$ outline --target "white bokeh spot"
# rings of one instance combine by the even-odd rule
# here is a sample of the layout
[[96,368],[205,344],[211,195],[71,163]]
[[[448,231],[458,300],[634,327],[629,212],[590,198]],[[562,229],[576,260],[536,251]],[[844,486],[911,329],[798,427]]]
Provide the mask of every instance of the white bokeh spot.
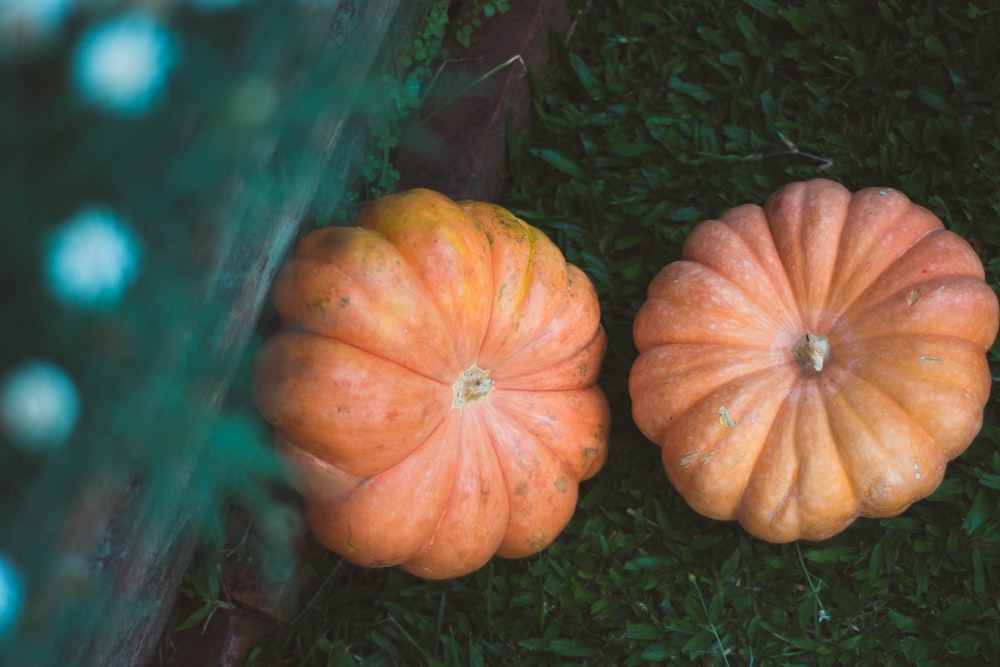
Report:
[[93,209],[82,212],[58,229],[47,245],[45,263],[48,284],[53,294],[62,301],[82,306],[108,306],[116,304],[139,272],[141,248],[129,228],[108,210]]
[[133,15],[107,21],[92,28],[81,38],[76,51],[74,63],[74,75],[76,88],[87,101],[110,110],[127,114],[141,113],[159,98],[167,75],[175,63],[177,57],[175,40],[170,32],[154,18],[142,15]]
[[13,444],[25,451],[37,451],[54,449],[64,444],[75,428],[80,413],[80,400],[78,392],[72,380],[60,367],[47,361],[33,360],[24,363],[8,372],[0,385],[0,425]]

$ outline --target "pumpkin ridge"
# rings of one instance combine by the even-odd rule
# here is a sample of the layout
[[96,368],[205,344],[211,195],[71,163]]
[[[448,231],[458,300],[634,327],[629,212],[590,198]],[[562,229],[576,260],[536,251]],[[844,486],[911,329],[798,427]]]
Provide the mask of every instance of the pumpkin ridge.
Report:
[[[321,349],[350,351],[356,358],[377,360],[380,373],[392,368],[400,369],[419,385],[425,382],[443,389],[442,383],[432,378],[419,374],[356,345],[310,332],[287,329],[273,336],[259,351],[255,366],[254,395],[262,415],[298,447],[320,457],[320,452],[326,452],[326,458],[345,462],[341,431],[319,431],[303,427],[304,420],[300,410],[328,400],[330,391],[329,382],[339,386],[341,381],[332,381],[329,372],[318,372],[317,359],[312,353],[311,339],[322,343]],[[424,411],[421,416],[411,415],[414,422],[434,424],[427,431],[427,436],[437,429],[450,410],[446,408],[440,412],[434,408],[441,396],[434,397],[426,390],[420,403]],[[382,468],[390,467],[421,447],[424,440],[414,437],[414,443],[401,454],[397,450],[402,448],[401,441],[395,438],[384,449],[387,454],[395,453]],[[320,389],[294,401],[287,398],[289,385],[299,385],[307,381]],[[386,402],[387,411],[379,416],[384,420],[386,415],[396,411]],[[295,371],[296,366],[309,368],[305,373]],[[370,449],[368,456],[369,462],[374,456]],[[329,414],[335,412],[323,406]],[[352,393],[344,388],[341,392]],[[372,407],[370,402],[364,407]]]
[[[860,500],[863,496],[854,477],[851,473],[844,456],[841,444],[834,439],[832,450],[836,457],[836,467],[844,472],[844,476],[850,489],[853,507],[847,516],[856,518],[860,512]],[[823,419],[827,433],[837,433],[837,428],[833,421],[827,396],[820,392],[821,399],[818,404],[822,406]]]
[[417,376],[439,385],[450,386],[448,381],[436,377],[401,362],[378,353],[377,351],[363,347],[353,342],[347,341],[337,337],[305,329],[290,329],[306,335],[311,335],[326,339],[352,348],[392,365],[405,370]]
[[[476,362],[475,354],[481,347],[488,329],[489,315],[481,324],[480,339],[470,346],[471,358],[464,358],[459,341],[471,334],[457,327],[445,309],[445,305],[434,295],[456,289],[456,283],[435,287],[427,282],[429,278],[415,261],[421,258],[411,247],[400,243],[400,239],[388,236],[387,232],[413,224],[424,224],[431,227],[436,240],[455,249],[455,254],[464,270],[461,276],[451,276],[459,284],[469,278],[470,269],[480,264],[489,264],[481,270],[490,288],[473,295],[477,303],[494,293],[493,261],[489,238],[481,226],[465,208],[441,194],[430,190],[419,188],[382,197],[372,202],[359,213],[358,220],[361,227],[380,235],[394,248],[420,283],[441,320],[446,326],[452,346],[452,354],[461,368],[455,371],[464,370]],[[462,251],[476,249],[472,244],[460,246],[454,242],[457,236],[456,226],[475,231],[469,235],[481,240],[481,247],[487,249],[482,258],[468,257]],[[396,205],[409,216],[404,226],[379,211],[383,207],[394,214]],[[418,200],[426,198],[432,207],[431,214],[420,209],[427,203]],[[439,220],[452,218],[448,225]]]
[[[657,442],[666,452],[668,448],[664,443],[669,441],[669,433],[691,415],[692,420],[698,413],[707,414],[711,413],[721,423],[730,420],[725,419],[725,414],[730,414],[728,408],[725,413],[720,413],[720,408],[730,406],[724,406],[720,396],[733,386],[742,383],[749,383],[753,389],[758,390],[757,382],[763,385],[768,383],[762,381],[763,376],[770,375],[784,376],[783,367],[771,366],[746,373],[727,379],[725,383],[714,386],[708,392],[689,404],[687,408],[675,416],[661,434]],[[704,445],[697,449],[688,451],[683,459],[692,456],[699,459],[708,451],[718,451],[718,446],[711,447]],[[738,428],[742,422],[742,416],[736,416],[739,420],[732,425],[728,425],[724,428]],[[756,466],[763,448],[758,449],[753,465]],[[709,445],[717,445],[719,440],[715,440]],[[728,419],[734,419],[732,415]]]
[[[565,479],[570,472],[557,452],[547,445],[518,419],[512,419],[510,411],[500,409],[497,403],[489,405],[493,412],[493,419],[483,419],[483,429],[490,443],[490,448],[500,473],[507,505],[507,524],[495,550],[498,555],[505,557],[520,557],[540,551],[550,544],[562,531],[569,519],[555,526],[549,524],[558,511],[568,509],[570,519],[576,507],[576,493],[579,479]],[[538,489],[532,489],[530,483],[525,481],[519,483],[525,485],[523,490],[513,483],[509,467],[516,459],[503,443],[503,439],[498,432],[499,424],[503,424],[508,430],[515,431],[526,443],[526,449],[544,451],[550,461],[557,461],[563,473],[564,486],[563,491],[571,491],[573,501],[570,507],[551,506],[549,515],[532,516],[530,510],[517,508],[518,495],[535,493]],[[519,542],[525,527],[532,531],[526,542]],[[544,460],[538,459],[535,464],[545,470],[550,469]],[[498,414],[505,418],[497,419]]]
[[[883,384],[862,370],[853,369],[848,371],[852,377],[867,385],[884,396],[925,433],[941,452],[948,448],[930,431],[888,390],[883,388]],[[976,394],[969,390],[969,384],[965,382],[946,382],[934,377],[922,377],[920,380],[921,386],[936,389],[959,390],[970,405],[982,405],[983,401],[978,398]],[[968,340],[957,335],[949,337],[964,344],[969,344]],[[942,359],[929,357],[925,358],[920,359],[929,363],[937,363]],[[892,340],[889,336],[878,337],[879,340]]]
[[[515,217],[516,222],[523,228],[529,246],[528,258],[525,264],[525,272],[514,304],[502,304],[495,298],[491,300],[490,316],[487,323],[486,331],[478,349],[477,358],[483,355],[486,342],[490,338],[489,333],[494,328],[496,320],[495,315],[497,309],[502,307],[515,310],[520,314],[524,307],[525,299],[529,291],[534,275],[534,265],[536,254],[536,241],[535,236],[530,226]],[[544,326],[540,327],[531,337],[516,348],[507,352],[506,357],[512,356],[531,345],[534,340],[542,334],[549,324],[547,321]],[[554,308],[553,313],[558,314],[562,308]],[[516,326],[514,331],[508,333],[508,338],[516,333]],[[498,289],[494,281],[493,292]],[[499,361],[493,366],[500,365],[503,361]],[[508,232],[505,226],[502,231]]]
[[[794,304],[775,303],[763,304],[759,303],[760,290],[751,291],[751,286],[745,282],[741,283],[730,278],[720,271],[709,265],[696,261],[692,261],[704,269],[714,274],[744,296],[746,301],[756,312],[757,318],[763,320],[763,324],[758,325],[754,328],[763,333],[769,332],[776,328],[783,326],[783,322],[796,322],[800,328],[802,319],[801,312]],[[661,297],[648,298],[647,302],[661,302],[673,307],[675,301],[674,298]],[[702,317],[706,317],[704,308],[695,311]],[[775,317],[775,310],[786,316],[788,318]],[[749,344],[731,343],[741,346]],[[714,319],[710,314],[707,318]],[[701,341],[690,341],[695,343]]]
[[941,450],[945,449],[944,444],[939,441],[935,434],[927,430],[923,424],[913,416],[911,412],[891,393],[887,391],[877,383],[871,381],[863,375],[856,372],[852,372],[852,376],[858,381],[866,385],[876,391],[882,396],[886,398],[888,403],[894,407],[898,414],[905,416],[909,422],[921,431],[934,444],[936,449]]
[[[914,241],[901,253],[895,255],[885,263],[884,267],[861,289],[857,291],[857,296],[845,303],[838,303],[839,293],[836,286],[851,282],[853,275],[843,275],[844,271],[842,265],[846,260],[858,255],[865,254],[870,246],[861,249],[843,247],[850,242],[854,242],[854,236],[844,233],[851,220],[846,220],[838,239],[836,259],[833,264],[832,275],[837,278],[833,282],[833,289],[827,291],[827,303],[823,304],[824,309],[836,309],[838,313],[844,312],[890,269],[901,256],[920,240]],[[909,213],[913,203],[909,206],[900,208],[892,218],[892,224]],[[844,214],[845,218],[850,216],[854,205],[857,201],[857,193],[851,196]],[[931,229],[920,235],[921,240],[928,233],[935,230]],[[876,238],[870,245],[880,244],[881,240]],[[864,271],[864,264],[859,264],[859,270]],[[890,222],[887,226],[893,226]]]
[[851,305],[842,310],[835,324],[840,324],[842,320],[851,321],[856,321],[871,315],[878,309],[885,308],[895,300],[903,300],[912,301],[911,305],[915,305],[922,295],[933,290],[923,291],[919,288],[937,284],[943,284],[960,285],[965,282],[977,284],[968,287],[974,287],[983,283],[982,278],[964,273],[951,273],[921,279],[905,285],[876,301],[866,299],[870,292],[877,287],[877,281],[872,283],[864,292],[860,293]]
[[[856,304],[864,304],[866,295],[877,286],[887,273],[893,270],[894,266],[923,241],[938,232],[949,231],[942,227],[927,230],[900,252],[892,257],[886,264],[879,273],[875,274],[863,288],[857,290],[856,295],[851,299],[846,299],[843,303],[839,303],[840,292],[830,293],[829,308],[835,308],[838,313],[842,314],[855,308]],[[848,282],[854,276],[841,277],[838,266],[835,274],[839,278],[835,282],[841,284]],[[949,277],[965,276],[967,274],[952,274],[952,276],[934,276],[934,280],[945,279]]]
[[[866,386],[886,399],[886,403],[894,408],[896,413],[895,417],[903,417],[932,443],[934,451],[940,452],[944,449],[944,445],[905,409],[895,397],[857,373],[851,372],[851,376],[857,382]],[[858,402],[847,399],[850,394],[844,393],[844,404],[851,409],[855,423],[860,423],[870,442],[876,444],[880,453],[885,454],[887,458],[893,458],[899,455],[888,449],[886,443],[879,438],[873,424],[860,413],[857,408]],[[847,473],[847,478],[856,498],[863,499],[857,502],[856,515],[874,518],[888,516],[884,511],[867,505],[864,499],[869,497],[869,493],[858,493],[858,482],[851,473],[853,466],[845,466],[840,444],[834,448],[838,453],[843,468]],[[912,497],[903,509],[921,498]],[[876,480],[884,479],[884,475],[880,475]]]
[[[559,452],[550,447],[545,441],[534,434],[529,425],[524,422],[521,414],[517,411],[512,409],[503,401],[497,401],[491,407],[497,412],[502,414],[506,421],[515,423],[519,431],[530,438],[530,440],[538,446],[544,449],[555,459],[563,463],[562,457]],[[506,389],[504,393],[521,392],[525,390],[513,389]],[[544,391],[564,391],[562,390],[541,390]],[[579,479],[572,480],[576,482],[582,481]],[[492,437],[492,429],[489,429]],[[564,390],[567,391],[576,391],[574,390]]]
[[[760,439],[765,443],[761,448],[749,472],[747,480],[735,505],[737,518],[742,512],[744,499],[751,486],[751,482],[757,474],[762,463],[762,455],[774,432],[778,423],[780,423],[779,417],[783,411],[793,405],[797,413],[798,403],[790,402],[782,405],[769,422],[767,433]],[[792,475],[788,487],[780,502],[770,513],[767,520],[770,526],[774,520],[787,502],[796,486],[797,472],[800,466],[796,464],[796,473]],[[798,461],[798,454],[796,450],[796,456]]]
[[[501,549],[507,540],[517,520],[517,515],[514,497],[510,490],[512,488],[510,473],[506,466],[501,463],[499,466],[501,476],[503,480],[508,516],[508,521],[499,545],[497,550]],[[497,437],[492,428],[487,428],[488,437],[495,456],[500,460],[504,460],[500,452],[501,447],[497,441]]]
[[[407,571],[419,576],[432,579],[451,578],[463,574],[450,571],[442,572],[429,571],[423,562],[425,554],[432,550],[439,536],[454,536],[454,531],[448,529],[447,522],[451,517],[450,508],[464,508],[469,504],[461,501],[460,497],[463,474],[469,472],[463,467],[469,454],[468,441],[476,442],[477,438],[469,435],[469,425],[467,420],[474,420],[478,423],[479,431],[491,436],[489,425],[480,410],[462,410],[458,416],[459,432],[458,441],[462,446],[456,448],[458,460],[456,461],[450,489],[442,506],[444,509],[440,514],[433,528],[428,533],[427,540],[406,560],[399,564]],[[495,554],[506,533],[506,528],[498,535],[480,535],[473,539],[463,535],[462,543],[471,546],[485,556],[479,568]],[[505,472],[501,459],[495,447],[481,448],[488,455],[476,457],[481,463],[475,467],[480,474],[480,480],[490,472],[482,467],[483,458],[491,460],[491,465],[499,474],[503,483],[500,489],[490,489],[490,494],[503,493],[507,495]],[[506,504],[510,513],[509,497]],[[454,556],[450,553],[446,553],[445,558]],[[461,560],[467,559],[467,553]]]
[[[541,367],[543,371],[554,371],[575,358],[585,354],[593,345],[606,345],[601,323],[599,306],[593,286],[579,268],[566,262],[568,280],[566,286],[554,300],[556,306],[547,322],[542,326],[519,347],[509,351],[493,365],[496,377],[507,383],[516,383],[524,378],[538,376]],[[551,348],[557,344],[558,352],[536,360],[530,364],[525,364],[523,356],[531,357],[532,350]],[[591,383],[595,382],[598,368],[588,369],[594,375]],[[567,327],[565,322],[574,322],[575,326]],[[574,276],[578,284],[574,288]],[[596,359],[598,367],[601,359]]]
[[[773,253],[782,269],[781,276],[785,279],[779,284],[775,284],[775,278],[765,271],[760,272],[768,279],[768,286],[761,288],[746,280],[736,280],[709,263],[696,259],[690,259],[683,255],[681,261],[689,261],[699,265],[735,288],[737,292],[743,294],[747,302],[754,304],[760,313],[770,316],[770,307],[780,308],[782,312],[793,315],[796,320],[801,319],[801,310],[798,306],[787,270],[778,253],[773,236],[769,233],[766,239],[771,242],[768,247]],[[732,224],[727,222],[724,215],[719,221],[740,245],[740,251],[753,258],[753,263],[762,267],[767,265],[768,261],[755,251]],[[770,304],[766,308],[759,304],[759,298],[762,293],[768,293],[772,291],[781,294],[789,300],[782,299]],[[731,252],[739,254],[733,247],[727,246],[718,254],[727,255]]]
[[[764,207],[769,232],[788,279],[794,302],[807,330],[826,328],[827,323],[808,321],[817,313],[828,312],[831,288],[836,282],[836,269],[841,261],[841,244],[848,221],[852,196],[842,185],[823,179],[814,179],[809,181],[789,184],[769,198]],[[837,224],[836,241],[825,248],[832,258],[819,266],[815,264],[815,243],[809,244],[816,230],[825,230]],[[804,266],[809,265],[810,271],[798,270],[794,262],[789,263],[789,253]],[[787,221],[798,221],[794,235],[789,236]],[[778,237],[791,241],[783,254]],[[817,278],[823,280],[817,291]],[[818,302],[812,302],[818,295]]]
[[[336,276],[343,286],[351,286],[362,292],[371,292],[375,297],[379,291],[371,289],[366,280],[359,280],[345,271],[336,263],[322,257],[309,254],[294,255],[282,272],[286,278],[286,282],[276,281],[276,290],[293,293],[301,289],[302,276],[310,274],[310,268],[320,268]],[[304,326],[305,317],[296,317],[286,305],[286,298],[275,296],[276,310],[286,326],[297,327],[302,331],[334,340],[360,348],[359,341],[347,341],[335,334],[323,331],[319,321],[308,322],[308,326]],[[446,321],[426,285],[415,270],[407,263],[408,284],[420,290],[417,298],[433,305],[432,311],[436,317],[436,324],[445,337],[450,340],[451,336]],[[379,355],[383,358],[431,379],[438,381],[443,381],[397,359]],[[334,300],[339,298],[344,306],[350,304],[350,296],[345,294],[326,295],[324,300]],[[458,363],[453,350],[449,351],[454,364]],[[383,239],[393,252],[396,249]],[[400,256],[402,262],[407,258]],[[370,230],[362,230],[375,234]]]

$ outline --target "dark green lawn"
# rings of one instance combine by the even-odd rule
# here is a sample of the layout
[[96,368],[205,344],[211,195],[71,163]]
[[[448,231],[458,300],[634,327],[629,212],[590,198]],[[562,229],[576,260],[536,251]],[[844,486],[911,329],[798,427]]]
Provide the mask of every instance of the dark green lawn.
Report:
[[860,521],[827,542],[771,545],[752,538],[734,524],[709,521],[693,513],[670,487],[659,463],[659,450],[640,435],[632,423],[625,381],[634,358],[630,325],[651,276],[674,258],[692,225],[744,202],[760,203],[785,182],[825,176],[852,188],[892,186],[931,210],[979,251],[995,288],[1000,265],[1000,3],[995,0],[903,2],[720,0],[698,2],[609,0],[582,4],[569,42],[560,41],[552,80],[535,82],[537,123],[530,137],[512,138],[511,187],[503,204],[550,234],[570,259],[590,274],[600,294],[610,345],[602,380],[614,410],[611,455],[605,469],[583,487],[576,517],[555,544],[537,557],[515,562],[496,559],[477,573],[450,582],[425,582],[396,570],[365,571],[329,557],[332,574],[298,621],[261,646],[251,664],[334,665],[583,665],[889,665],[1000,664],[1000,463],[997,401],[989,403],[982,435],[951,465],[938,492],[894,519]]

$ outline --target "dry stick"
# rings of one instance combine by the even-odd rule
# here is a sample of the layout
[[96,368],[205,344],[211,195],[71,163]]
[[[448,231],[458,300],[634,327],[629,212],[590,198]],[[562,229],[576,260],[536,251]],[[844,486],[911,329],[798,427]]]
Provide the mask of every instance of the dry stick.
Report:
[[[517,54],[508,59],[472,81],[450,97],[444,102],[419,121],[416,125],[419,127],[435,116],[470,90],[499,72],[508,67],[516,62],[520,63],[526,74],[527,68],[521,55]],[[448,60],[443,63],[432,81],[428,89],[434,84],[446,64],[463,61]]]
[[755,153],[747,155],[741,158],[741,161],[761,160],[772,157],[787,155],[798,155],[821,163],[816,169],[824,172],[830,169],[834,163],[832,159],[806,152],[799,149],[794,143],[789,140],[780,132],[777,133],[782,142],[787,146],[788,150],[777,151],[764,154],[762,153]]

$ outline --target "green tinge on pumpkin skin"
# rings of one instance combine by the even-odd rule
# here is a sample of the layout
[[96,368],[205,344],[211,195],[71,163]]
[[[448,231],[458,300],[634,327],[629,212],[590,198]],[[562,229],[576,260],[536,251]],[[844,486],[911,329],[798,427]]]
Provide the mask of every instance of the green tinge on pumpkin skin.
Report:
[[310,304],[310,309],[321,312],[325,312],[328,308],[333,298],[326,296],[315,301]]
[[568,479],[564,476],[561,475],[555,479],[555,487],[559,493],[566,493],[568,486]]

